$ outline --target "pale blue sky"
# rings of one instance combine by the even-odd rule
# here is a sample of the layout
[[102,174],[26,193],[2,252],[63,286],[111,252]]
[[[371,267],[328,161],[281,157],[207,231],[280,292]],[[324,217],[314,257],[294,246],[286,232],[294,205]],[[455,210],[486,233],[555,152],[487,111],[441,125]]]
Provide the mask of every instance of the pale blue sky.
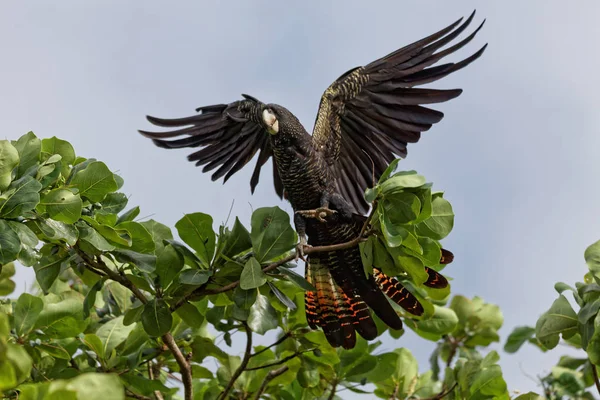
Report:
[[[251,207],[278,205],[291,209],[276,197],[266,170],[254,196],[248,191],[251,168],[235,175],[226,185],[214,183],[185,159],[187,152],[158,149],[135,131],[148,126],[144,114],[171,117],[191,115],[197,106],[236,100],[241,92],[288,107],[311,130],[321,93],[337,76],[355,66],[364,64],[443,27],[477,7],[476,25],[485,17],[488,21],[476,40],[457,56],[466,56],[488,41],[489,47],[480,61],[438,83],[434,87],[465,89],[460,98],[438,107],[447,117],[423,136],[421,142],[409,148],[409,158],[399,166],[423,173],[452,203],[457,216],[453,234],[443,242],[457,257],[446,272],[454,278],[452,291],[499,304],[504,313],[503,341],[515,325],[532,324],[554,299],[553,282],[581,280],[586,270],[582,255],[585,247],[600,238],[598,150],[600,146],[600,57],[596,50],[600,35],[600,2],[580,0],[575,7],[559,1],[501,2],[357,1],[305,2],[301,5],[265,2],[62,1],[5,2],[0,13],[0,45],[3,50],[0,79],[0,117],[3,124],[2,138],[14,139],[31,129],[40,137],[57,136],[70,141],[80,155],[101,159],[125,178],[125,192],[131,195],[130,204],[140,204],[142,212],[172,226],[184,213],[200,211],[212,214],[217,222],[225,220],[234,198],[233,214],[248,224]],[[500,354],[509,389],[536,390],[536,384],[524,375],[542,374],[557,360],[563,350],[545,354],[526,348],[515,356]],[[423,371],[433,345],[408,333],[396,343],[387,338],[384,348],[407,347],[417,356]],[[18,275],[20,289],[32,275],[30,269]]]

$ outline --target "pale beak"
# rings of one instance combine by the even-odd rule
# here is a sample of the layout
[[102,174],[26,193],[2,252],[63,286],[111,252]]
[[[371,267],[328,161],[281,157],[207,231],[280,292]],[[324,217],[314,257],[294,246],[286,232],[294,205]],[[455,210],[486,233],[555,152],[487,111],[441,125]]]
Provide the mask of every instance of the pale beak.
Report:
[[275,115],[271,113],[268,112],[268,110],[264,110],[262,115],[264,123],[268,126],[268,130],[270,134],[277,134],[279,130],[279,126],[278,121]]

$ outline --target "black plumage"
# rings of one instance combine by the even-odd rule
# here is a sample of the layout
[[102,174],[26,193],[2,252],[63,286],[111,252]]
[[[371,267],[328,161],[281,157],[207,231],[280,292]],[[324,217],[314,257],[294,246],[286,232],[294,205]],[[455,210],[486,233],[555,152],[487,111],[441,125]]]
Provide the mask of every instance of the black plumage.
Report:
[[[472,22],[474,13],[464,22],[458,21],[436,33],[393,52],[365,66],[352,69],[336,80],[323,94],[311,137],[291,112],[279,105],[263,103],[250,95],[243,95],[243,100],[198,108],[199,114],[191,117],[174,119],[147,118],[154,125],[176,129],[168,132],[139,132],[153,140],[156,145],[166,148],[201,147],[187,158],[203,168],[203,172],[212,171],[212,180],[227,180],[259,154],[250,183],[252,194],[258,183],[262,166],[272,158],[274,184],[277,194],[288,199],[295,211],[294,222],[301,239],[299,250],[307,243],[312,246],[327,245],[349,241],[359,236],[368,206],[363,195],[365,189],[373,184],[396,156],[406,157],[407,144],[417,142],[422,134],[443,118],[443,114],[423,105],[448,101],[460,95],[461,89],[442,90],[416,87],[435,81],[463,68],[481,56],[486,46],[459,62],[433,65],[470,42],[483,24],[465,38],[448,47]],[[306,309],[309,325],[314,328],[321,326],[332,346],[354,347],[356,331],[368,340],[378,333],[369,311],[369,306],[390,328],[401,329],[402,323],[383,293],[412,313],[423,313],[421,305],[396,279],[387,277],[375,266],[374,275],[365,278],[359,250],[358,246],[344,250],[311,254],[307,262],[306,278],[316,286],[318,292],[306,294]],[[427,285],[433,287],[447,286],[447,280],[430,268]],[[452,260],[451,253],[444,252],[442,262]]]

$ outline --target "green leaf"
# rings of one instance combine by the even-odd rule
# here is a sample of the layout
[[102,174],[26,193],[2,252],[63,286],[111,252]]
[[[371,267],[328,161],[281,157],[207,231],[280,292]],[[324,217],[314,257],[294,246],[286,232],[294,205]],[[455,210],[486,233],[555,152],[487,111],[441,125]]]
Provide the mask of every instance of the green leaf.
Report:
[[144,254],[133,251],[127,250],[122,250],[116,249],[112,253],[118,261],[125,263],[130,263],[134,265],[139,269],[147,273],[153,273],[156,267],[157,257],[152,254]]
[[263,271],[258,261],[252,256],[245,264],[240,277],[240,287],[245,290],[256,288],[261,286],[266,283],[267,279],[266,275]]
[[143,304],[140,304],[137,306],[129,309],[124,315],[123,324],[127,326],[139,321],[141,319],[141,315],[143,311]]
[[428,319],[406,321],[407,325],[420,335],[431,340],[439,340],[442,336],[453,332],[456,328],[458,324],[458,317],[452,309],[434,305],[434,314]]
[[252,245],[254,250],[256,259],[261,263],[278,258],[294,247],[297,242],[297,237],[296,233],[291,226],[288,214],[278,207],[273,207],[269,208],[259,208],[253,212],[251,222],[252,227],[251,234]]
[[100,357],[107,359],[110,357],[113,350],[127,339],[128,336],[135,326],[133,325],[126,326],[123,322],[124,316],[120,316],[113,319],[100,326],[96,332],[97,337],[99,338],[102,344]]
[[115,229],[124,229],[128,231],[131,237],[132,241],[131,248],[130,246],[129,250],[140,253],[154,253],[156,246],[152,236],[145,226],[139,223],[131,221],[127,221],[129,222],[124,222],[117,225]]
[[385,212],[392,224],[406,224],[418,218],[421,208],[421,203],[418,197],[412,193],[406,192],[399,192],[385,196],[381,206],[385,209]]
[[161,336],[168,332],[171,328],[173,320],[168,304],[163,299],[153,299],[144,306],[141,319],[144,329],[149,335],[154,337]]
[[85,169],[78,172],[71,181],[71,185],[79,189],[79,194],[92,202],[99,202],[104,199],[106,195],[117,190],[118,186],[115,180],[115,176],[104,163],[98,161],[90,163]]
[[[7,361],[2,361],[0,364],[0,391],[2,391],[16,387],[18,383],[15,370],[12,365],[12,364]],[[0,157],[2,155],[0,152]]]
[[42,139],[41,148],[41,152],[47,153],[51,155],[58,154],[61,156],[62,163],[64,167],[63,173],[66,177],[66,172],[68,168],[68,165],[72,165],[75,160],[75,154],[74,150],[72,146],[69,142],[54,137],[47,139]]
[[39,182],[30,176],[25,176],[13,182],[12,182],[8,189],[6,194],[0,197],[0,216],[7,218],[16,218],[33,209],[37,206],[40,200],[39,190],[41,190],[42,186]]
[[114,400],[125,400],[125,390],[117,374],[97,373],[84,373],[71,380],[67,385],[67,389],[75,391],[78,399],[93,400],[105,400],[109,399]]
[[394,172],[397,166],[397,165],[401,159],[398,158],[393,160],[382,174],[380,178],[378,183],[381,184],[388,179],[389,179],[390,175]]
[[8,223],[0,218],[0,264],[6,264],[16,259],[19,252],[21,248],[21,242],[17,234],[13,231]]
[[262,335],[272,329],[276,329],[278,326],[279,319],[275,310],[268,301],[267,297],[259,294],[255,302],[250,309],[250,313],[247,322],[252,331]]
[[226,241],[222,250],[222,254],[230,258],[241,253],[242,252],[248,250],[252,247],[252,243],[251,239],[250,234],[246,228],[242,225],[237,217],[232,229],[229,233]]
[[14,370],[16,377],[18,383],[22,382],[30,378],[32,367],[33,361],[31,357],[28,353],[24,346],[17,345],[10,343],[5,345],[5,353],[3,358],[11,364]]
[[60,253],[52,255],[43,255],[40,259],[34,266],[35,273],[37,282],[45,293],[48,291],[58,276],[61,270],[63,264],[66,260],[65,256]]
[[577,333],[577,325],[578,321],[577,316],[566,298],[561,294],[558,299],[554,301],[550,309],[539,318],[536,325],[536,335],[538,339],[546,348],[550,349],[555,348],[559,341],[559,334],[561,334],[565,340]]
[[99,279],[89,290],[85,297],[83,304],[83,314],[84,318],[90,317],[90,310],[94,307],[96,300],[96,295],[101,289],[104,283],[104,279]]
[[211,216],[203,213],[195,213],[191,214],[185,214],[183,218],[178,221],[175,225],[181,239],[193,249],[195,250],[205,267],[209,266],[214,255],[216,236],[212,228],[213,220]]
[[17,149],[7,140],[0,140],[0,192],[1,192],[8,188],[12,179],[12,170],[18,165],[19,161],[19,155]]
[[514,400],[545,400],[545,398],[541,396],[534,392],[527,392],[529,393],[522,394],[515,398]]
[[29,221],[25,224],[39,236],[42,240],[59,241],[65,242],[71,246],[74,246],[77,241],[79,234],[78,230],[75,226],[51,219],[50,217],[46,219],[38,219],[31,221]]
[[504,351],[511,354],[517,352],[523,344],[531,339],[535,334],[535,328],[527,326],[521,326],[514,329],[508,337],[504,347]]
[[152,220],[143,221],[139,223],[145,227],[152,237],[155,244],[155,254],[159,254],[162,250],[164,246],[164,240],[172,240],[173,236],[169,227],[156,221],[151,219]]
[[175,277],[184,266],[184,258],[169,244],[163,248],[163,250],[158,254],[155,272],[158,275],[160,286],[164,288],[168,287]]
[[447,236],[452,230],[454,222],[454,215],[451,204],[441,196],[434,196],[432,203],[432,207],[431,216],[427,219],[417,224],[417,233],[421,236],[425,236],[436,240],[440,240]]
[[79,233],[80,240],[88,244],[94,248],[101,251],[111,251],[116,248],[111,244],[101,235],[93,228],[86,224],[82,222],[76,225]]
[[240,308],[246,310],[250,309],[256,300],[258,292],[256,289],[245,290],[238,286],[234,291],[233,296],[233,300],[236,305]]
[[102,207],[102,212],[108,213],[117,214],[123,210],[127,204],[128,200],[127,196],[123,193],[108,193],[104,199],[101,203]]
[[185,284],[189,285],[198,286],[206,283],[212,274],[212,272],[208,270],[190,269],[182,271],[179,277],[179,282]]
[[271,282],[267,282],[272,292],[279,301],[286,307],[292,311],[297,309],[296,304],[284,293],[280,290],[272,283]]
[[[9,278],[15,275],[15,268],[13,263],[3,264],[5,265],[0,264],[0,296],[6,296],[10,294],[14,291],[16,284]],[[4,320],[3,321],[2,316],[6,314],[0,313],[0,340],[2,337],[2,332]]]
[[90,321],[83,318],[83,310],[81,305],[81,301],[71,298],[55,303],[49,304],[45,304],[44,310],[40,314],[35,324],[35,329],[41,329],[49,337],[59,339],[73,337],[84,331]]
[[43,343],[37,346],[37,347],[46,353],[52,356],[52,357],[64,360],[70,360],[71,356],[65,348],[59,344],[55,343]]
[[112,227],[108,225],[102,224],[90,217],[85,215],[80,218],[85,221],[89,224],[101,235],[110,242],[116,245],[119,245],[123,247],[130,247],[132,243],[129,232],[123,229],[117,229]]
[[33,132],[29,132],[21,137],[16,141],[11,142],[18,151],[20,160],[17,172],[17,176],[20,177],[32,166],[39,162],[41,151],[41,140],[35,136]]
[[292,270],[284,266],[277,267],[279,272],[284,275],[292,282],[297,286],[302,289],[306,291],[316,291],[316,288],[303,277]]
[[595,365],[600,365],[600,314],[595,316],[593,328],[593,333],[587,345],[586,351],[591,362]]
[[33,296],[27,293],[23,293],[19,298],[15,304],[13,313],[14,317],[14,327],[18,337],[20,337],[28,334],[34,326],[43,308],[43,302],[39,297]]
[[125,383],[128,389],[135,393],[138,393],[142,395],[152,396],[154,399],[154,393],[157,392],[164,394],[175,393],[178,391],[178,388],[169,388],[157,379],[151,380],[133,373],[120,374],[120,379]]
[[363,265],[364,272],[366,277],[373,273],[373,260],[374,256],[373,252],[374,242],[378,240],[375,236],[370,236],[366,242],[359,243],[359,248]]
[[596,276],[600,276],[600,240],[591,245],[585,250],[584,257],[590,271]]
[[59,188],[60,189],[55,189],[46,194],[41,200],[40,205],[44,206],[49,215],[52,219],[70,224],[75,223],[81,217],[82,209],[82,201],[79,194],[73,194],[70,190]]
[[389,194],[394,193],[406,188],[417,188],[422,186],[426,183],[426,179],[422,176],[417,174],[416,171],[401,171],[396,173],[391,177],[387,179],[380,185],[381,191],[385,196]]
[[176,312],[178,316],[189,326],[194,329],[199,329],[202,325],[204,321],[204,317],[195,306],[189,303],[184,303]]
[[400,388],[399,398],[403,398],[408,397],[412,394],[410,389],[414,386],[415,381],[418,376],[418,366],[417,361],[410,351],[404,348],[400,348],[393,351],[398,354],[397,362],[394,374],[393,375],[394,381],[398,383]]
[[122,224],[120,223],[132,221],[139,215],[140,211],[139,205],[130,209],[117,218],[117,224]]
[[507,394],[507,385],[503,378],[500,366],[496,365],[493,365],[480,371],[475,376],[475,378],[470,386],[471,399],[476,400],[480,400],[494,398],[498,396]]

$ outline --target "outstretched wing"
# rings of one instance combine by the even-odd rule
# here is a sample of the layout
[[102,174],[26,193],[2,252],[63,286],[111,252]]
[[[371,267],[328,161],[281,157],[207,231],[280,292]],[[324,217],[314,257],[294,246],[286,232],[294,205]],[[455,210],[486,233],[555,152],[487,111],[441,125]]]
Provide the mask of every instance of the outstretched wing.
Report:
[[[212,175],[213,182],[224,176],[224,183],[235,173],[242,168],[260,151],[251,181],[251,190],[253,194],[258,183],[261,168],[273,154],[268,133],[261,124],[261,115],[265,105],[249,95],[242,95],[245,99],[228,104],[223,104],[201,107],[197,109],[200,114],[190,117],[174,119],[164,119],[147,116],[148,121],[157,126],[179,129],[163,132],[138,131],[143,135],[152,139],[157,146],[170,149],[189,147],[204,147],[189,155],[188,160],[194,162],[198,166],[204,165],[202,171],[207,172],[219,167]],[[277,194],[283,197],[283,185],[273,164],[274,183]]]
[[361,213],[368,211],[368,205],[364,199],[364,190],[373,185],[373,179],[377,179],[396,155],[405,157],[407,143],[418,142],[421,133],[442,119],[444,113],[421,106],[425,104],[440,103],[461,95],[461,89],[447,90],[421,89],[413,87],[435,81],[466,66],[481,56],[487,45],[471,56],[459,62],[431,66],[446,56],[460,49],[472,40],[483,24],[463,40],[443,50],[438,51],[465,30],[474,17],[475,12],[460,26],[461,20],[436,33],[396,51],[363,67],[359,67],[349,71],[336,80],[323,94],[313,132],[313,141],[315,148],[322,152],[332,167],[339,192]]

